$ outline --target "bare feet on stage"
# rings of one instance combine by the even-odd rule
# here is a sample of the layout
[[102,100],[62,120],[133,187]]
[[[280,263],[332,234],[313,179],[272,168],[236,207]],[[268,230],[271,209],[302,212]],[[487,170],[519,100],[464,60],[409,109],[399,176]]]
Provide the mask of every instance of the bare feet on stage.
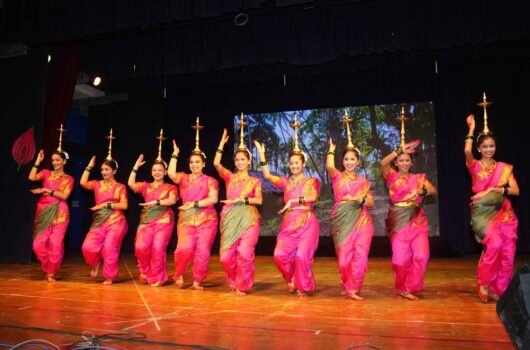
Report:
[[56,280],[54,276],[54,274],[47,274],[46,277],[48,283],[52,283],[56,282]]
[[291,281],[287,282],[287,288],[289,293],[293,293],[295,291],[295,287],[294,282],[292,279]]
[[204,287],[199,283],[201,282],[197,282],[195,280],[192,286],[193,289],[200,291],[204,290]]
[[96,278],[98,276],[100,265],[100,263],[99,263],[94,267],[92,268],[90,272],[90,276],[93,278]]
[[159,287],[163,285],[159,282],[161,281],[159,281],[149,284],[150,287]]
[[147,283],[147,276],[145,274],[141,273],[139,277],[139,281],[142,283]]
[[490,292],[489,291],[488,295],[490,298],[496,301],[498,301],[500,297],[496,293]]
[[237,289],[235,289],[236,295],[240,296],[244,296],[248,294],[247,293],[243,291],[241,291]]
[[180,277],[174,277],[175,286],[179,288],[182,288],[184,284],[183,276],[178,276]]
[[420,298],[416,296],[409,292],[402,292],[398,294],[401,297],[405,299],[413,301],[417,301],[421,299]]
[[479,286],[478,295],[479,297],[482,302],[487,303],[489,300],[489,295],[488,297],[489,292],[488,287],[483,285],[482,285]]
[[358,293],[358,291],[354,290],[352,291],[345,291],[341,292],[341,296],[345,297],[346,298],[358,301],[364,300],[364,298],[359,296]]
[[306,293],[302,291],[297,291],[297,294],[298,298],[306,298],[308,297],[307,293]]
[[101,284],[106,285],[111,285],[113,284],[113,280],[111,279],[105,279],[105,281]]

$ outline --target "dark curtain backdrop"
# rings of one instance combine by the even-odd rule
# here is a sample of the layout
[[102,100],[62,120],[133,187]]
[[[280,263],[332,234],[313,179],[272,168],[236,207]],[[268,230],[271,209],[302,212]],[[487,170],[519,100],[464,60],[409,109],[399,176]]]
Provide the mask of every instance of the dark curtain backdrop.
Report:
[[29,191],[33,186],[27,179],[33,163],[21,166],[19,171],[17,165],[11,154],[12,145],[28,128],[34,127],[36,146],[39,147],[41,143],[42,118],[47,67],[46,58],[48,52],[47,48],[36,48],[29,50],[28,55],[0,60],[0,75],[2,79],[2,85],[0,89],[0,101],[2,120],[2,126],[0,130],[0,180],[2,184],[0,188],[0,262],[21,263],[30,263],[32,251],[32,231],[33,215],[35,210],[36,198]]
[[[30,45],[71,42],[83,42],[84,55],[81,66],[84,71],[102,73],[110,80],[133,76],[148,76],[207,72],[215,70],[270,64],[311,65],[334,61],[340,58],[416,50],[437,50],[468,45],[512,41],[528,37],[530,30],[530,7],[525,0],[498,1],[494,0],[403,0],[342,1],[330,0],[311,1],[311,6],[276,7],[274,0],[145,1],[137,0],[72,2],[68,0],[5,0],[0,16],[1,42],[23,42]],[[245,10],[250,16],[246,26],[234,26],[234,14]]]

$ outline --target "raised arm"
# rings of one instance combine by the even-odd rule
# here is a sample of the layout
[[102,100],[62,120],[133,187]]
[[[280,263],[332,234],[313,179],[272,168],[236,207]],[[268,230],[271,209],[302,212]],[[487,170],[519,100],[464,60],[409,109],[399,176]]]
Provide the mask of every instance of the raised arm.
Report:
[[43,179],[38,176],[38,168],[40,165],[40,164],[44,158],[44,153],[42,149],[41,149],[38,154],[35,163],[35,164],[31,169],[28,178],[31,181],[39,181]]
[[329,150],[327,154],[326,161],[326,169],[330,177],[333,178],[337,175],[337,170],[335,166],[335,152],[336,146],[333,142],[331,138],[329,140]]
[[272,177],[272,175],[270,172],[266,163],[265,152],[265,144],[261,144],[257,141],[255,139],[254,143],[258,151],[260,159],[260,163],[262,171],[264,177],[267,181],[271,181]]
[[380,165],[382,172],[385,177],[389,175],[391,171],[391,167],[390,165],[393,160],[403,153],[412,154],[414,153],[416,148],[419,146],[420,142],[419,140],[415,140],[406,144],[403,148],[399,147],[397,150],[393,151],[381,160]]
[[226,128],[223,130],[223,134],[221,139],[213,161],[213,164],[215,168],[221,177],[225,174],[228,170],[221,165],[221,160],[225,144],[229,139]]
[[93,189],[90,184],[89,179],[90,173],[93,169],[96,163],[96,158],[97,157],[93,156],[84,171],[81,178],[80,183],[80,184],[84,189],[91,190]]
[[474,158],[472,152],[473,141],[473,137],[475,126],[474,116],[475,115],[471,114],[466,119],[469,130],[465,139],[465,143],[464,152],[467,166],[471,166],[474,160]]
[[180,150],[176,144],[175,140],[173,140],[173,152],[168,168],[168,177],[174,182],[178,181],[177,180],[177,174],[176,170],[177,166],[177,162]]
[[143,154],[140,154],[140,155],[135,163],[129,177],[128,181],[128,185],[134,192],[138,192],[139,188],[139,184],[136,183],[136,176],[137,172],[141,166],[145,164],[144,158]]

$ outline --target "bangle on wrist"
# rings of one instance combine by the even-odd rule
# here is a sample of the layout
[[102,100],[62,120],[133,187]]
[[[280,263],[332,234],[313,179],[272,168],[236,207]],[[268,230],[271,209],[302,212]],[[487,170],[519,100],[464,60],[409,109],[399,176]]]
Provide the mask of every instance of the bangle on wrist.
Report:
[[131,172],[136,173],[138,172],[138,169],[134,167],[133,168],[131,171]]
[[333,151],[328,151],[327,155],[330,156],[334,156],[335,154],[335,152]]
[[267,162],[265,161],[260,161],[259,165],[262,167],[265,166],[267,166]]
[[474,138],[474,136],[472,135],[467,135],[465,138],[465,142],[469,141],[473,142]]
[[108,209],[112,209],[112,203],[111,202],[107,202],[106,204],[106,208]]
[[402,147],[398,147],[397,149],[392,152],[395,152],[396,156],[398,156],[404,153],[404,151]]
[[33,166],[33,168],[34,168],[38,169],[40,165],[40,164],[35,163]]
[[50,195],[53,196],[54,196],[55,190],[51,190]]
[[216,153],[223,154],[224,150],[222,148],[218,147],[216,151]]
[[178,155],[174,154],[172,154],[171,157],[173,159],[178,160]]
[[156,200],[156,205],[159,206],[161,205],[161,201],[160,200]]
[[302,197],[299,197],[298,202],[300,204],[302,204],[306,202],[304,196],[300,196]]
[[199,201],[194,201],[193,207],[196,208],[200,208],[199,203]]
[[88,166],[87,166],[84,171],[87,172],[89,172],[90,173],[92,169],[92,167]]
[[250,203],[249,198],[248,197],[244,197],[244,203],[245,205],[249,205]]

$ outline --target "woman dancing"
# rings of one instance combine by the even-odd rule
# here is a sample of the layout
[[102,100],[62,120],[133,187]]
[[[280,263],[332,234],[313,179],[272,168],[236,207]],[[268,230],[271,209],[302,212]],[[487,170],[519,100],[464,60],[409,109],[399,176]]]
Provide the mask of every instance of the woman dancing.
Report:
[[359,164],[360,152],[352,143],[348,123],[352,120],[347,118],[342,120],[347,126],[348,145],[344,149],[342,156],[344,171],[336,170],[334,160],[336,145],[329,139],[329,150],[326,161],[326,169],[332,181],[335,202],[331,216],[331,234],[335,244],[335,248],[338,260],[341,282],[344,290],[343,295],[354,300],[364,300],[359,295],[367,269],[369,252],[374,229],[372,218],[367,209],[375,204],[370,188],[371,184],[367,179],[356,173],[356,168]]
[[301,126],[296,117],[291,125],[294,129],[294,149],[290,152],[289,159],[290,178],[272,175],[267,166],[265,155],[265,145],[255,141],[256,146],[259,152],[263,175],[265,179],[269,181],[276,187],[284,191],[285,206],[278,213],[286,213],[282,219],[274,255],[274,261],[281,272],[287,284],[288,291],[292,294],[296,289],[298,296],[302,298],[307,297],[307,292],[314,292],[316,285],[312,270],[313,257],[318,245],[320,228],[317,218],[312,209],[318,198],[320,186],[318,179],[304,176],[303,170],[306,159],[298,146],[297,129]]
[[[395,151],[386,156],[380,163],[381,169],[387,184],[391,203],[386,221],[387,233],[391,241],[393,255],[392,262],[395,278],[395,286],[399,296],[409,300],[420,300],[413,293],[423,291],[423,283],[429,257],[428,224],[427,218],[421,206],[425,198],[436,194],[436,189],[428,180],[425,173],[414,174],[410,172],[412,164],[412,155],[419,144],[418,140],[405,144],[404,121],[404,112],[402,108],[402,115],[401,146]],[[397,171],[390,166],[393,161]]]
[[512,208],[508,195],[519,196],[519,188],[513,173],[513,165],[497,161],[493,158],[496,150],[496,144],[485,123],[485,129],[479,136],[477,140],[477,150],[481,156],[480,160],[475,159],[472,152],[475,124],[474,116],[470,115],[466,118],[469,130],[465,140],[464,152],[466,159],[466,165],[471,175],[472,181],[472,190],[475,194],[471,198],[471,224],[477,241],[483,245],[483,252],[478,264],[477,281],[479,285],[478,296],[484,302],[488,302],[489,298],[496,300],[503,294],[511,281],[516,247],[518,220]]
[[90,173],[96,164],[96,156],[92,157],[82,176],[80,183],[83,188],[94,192],[95,200],[95,205],[89,209],[93,212],[92,223],[82,246],[82,251],[86,262],[92,269],[90,274],[93,278],[97,277],[101,261],[103,261],[103,274],[104,280],[103,285],[111,285],[118,274],[118,262],[122,241],[127,231],[128,225],[123,211],[128,208],[127,191],[125,186],[114,179],[118,168],[118,163],[111,158],[112,142],[115,138],[111,128],[109,136],[109,152],[101,167],[102,180],[89,180]]
[[244,144],[243,137],[243,128],[246,122],[242,119],[239,123],[241,127],[241,142],[234,156],[234,162],[237,170],[235,174],[225,168],[220,164],[224,147],[229,138],[225,128],[214,159],[214,166],[226,184],[227,199],[220,201],[225,204],[221,213],[221,237],[220,260],[225,272],[227,282],[238,295],[244,295],[252,288],[254,279],[254,250],[259,237],[260,225],[260,216],[255,205],[262,205],[262,197],[261,182],[258,178],[249,176],[248,170],[251,154]]
[[48,282],[55,282],[55,274],[58,272],[64,256],[64,238],[69,222],[69,210],[66,202],[73,188],[74,179],[63,171],[68,158],[67,153],[62,150],[62,134],[64,130],[61,124],[60,130],[59,147],[52,153],[51,160],[53,170],[44,169],[38,173],[39,167],[44,158],[44,153],[42,149],[38,154],[35,164],[32,168],[28,177],[29,181],[42,181],[42,187],[30,191],[41,196],[38,202],[34,221],[33,234],[33,251],[41,263],[42,270],[44,271]]
[[164,138],[162,129],[159,138],[159,150],[158,155],[151,167],[151,174],[154,182],[136,182],[136,174],[140,167],[145,164],[143,153],[139,156],[129,176],[128,185],[135,193],[140,193],[144,199],[144,203],[139,203],[143,208],[140,217],[140,221],[135,240],[135,254],[137,258],[140,275],[140,281],[154,287],[162,286],[168,279],[166,264],[166,249],[172,234],[175,222],[171,206],[175,204],[178,199],[177,187],[164,182],[167,166],[161,156],[161,145]]
[[207,275],[211,249],[217,230],[218,219],[216,210],[213,206],[218,202],[218,181],[211,177],[203,174],[206,157],[199,147],[199,130],[204,127],[199,124],[199,117],[195,125],[191,127],[196,130],[196,146],[189,158],[189,164],[190,174],[176,171],[179,149],[173,139],[174,149],[169,166],[168,175],[174,183],[178,184],[183,203],[179,208],[179,216],[177,224],[177,230],[178,240],[176,249],[174,254],[175,268],[174,280],[177,287],[181,288],[184,283],[183,275],[191,261],[193,260],[193,283],[192,287],[196,290],[204,290],[202,283]]

